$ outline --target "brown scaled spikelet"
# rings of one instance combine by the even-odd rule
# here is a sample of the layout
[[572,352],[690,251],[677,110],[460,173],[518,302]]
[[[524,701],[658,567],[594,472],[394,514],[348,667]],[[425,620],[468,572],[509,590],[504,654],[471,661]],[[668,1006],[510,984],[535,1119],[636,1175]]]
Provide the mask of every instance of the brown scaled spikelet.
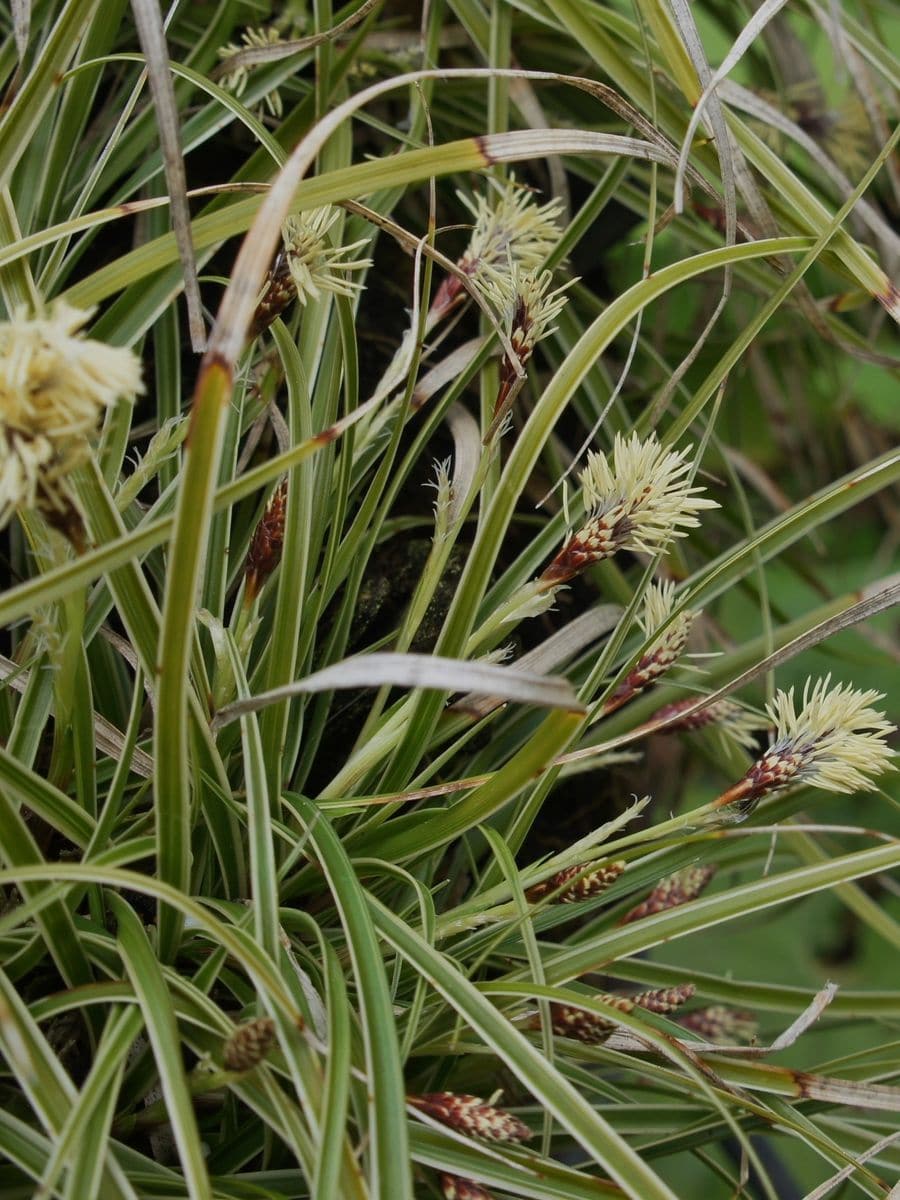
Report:
[[589,869],[587,864],[579,864],[563,869],[545,880],[527,889],[525,894],[528,901],[535,901],[552,894],[554,903],[576,903],[600,894],[619,878],[625,869],[625,862],[617,861]]
[[277,567],[281,559],[283,545],[287,491],[287,480],[282,480],[273,493],[253,535],[245,564],[245,582],[244,603],[249,605],[259,594],[264,584]]
[[661,880],[646,899],[632,909],[621,919],[620,924],[627,924],[672,907],[677,907],[698,897],[708,885],[715,873],[716,867],[711,865],[689,867]]
[[680,1016],[677,1023],[690,1030],[706,1041],[728,1044],[737,1041],[752,1041],[756,1036],[758,1025],[752,1013],[720,1005],[711,1005]]
[[251,321],[248,336],[251,340],[266,330],[297,298],[297,287],[292,277],[286,254],[282,249],[276,256],[274,263],[265,278],[262,293]]
[[668,988],[654,989],[646,991],[630,997],[634,1005],[648,1011],[662,1015],[672,1012],[692,997],[696,991],[694,983],[689,982]]
[[[602,1043],[616,1027],[615,1021],[572,1005],[553,1002],[550,1006],[552,1032],[558,1036],[566,1037],[589,1045]],[[631,998],[603,993],[599,993],[591,998],[607,1004],[624,1013],[630,1013],[634,1006],[634,1002]],[[534,1024],[539,1026],[539,1018],[535,1018]]]
[[475,1181],[446,1173],[442,1173],[440,1178],[441,1190],[444,1200],[492,1200],[491,1193]]
[[531,1138],[532,1132],[521,1120],[506,1111],[485,1102],[473,1095],[438,1092],[406,1097],[409,1103],[435,1119],[467,1135],[495,1141],[512,1142],[524,1141]]
[[275,1038],[275,1023],[271,1018],[265,1017],[252,1020],[238,1027],[227,1040],[224,1047],[223,1062],[225,1069],[231,1071],[246,1072],[258,1065],[266,1056],[271,1048]]

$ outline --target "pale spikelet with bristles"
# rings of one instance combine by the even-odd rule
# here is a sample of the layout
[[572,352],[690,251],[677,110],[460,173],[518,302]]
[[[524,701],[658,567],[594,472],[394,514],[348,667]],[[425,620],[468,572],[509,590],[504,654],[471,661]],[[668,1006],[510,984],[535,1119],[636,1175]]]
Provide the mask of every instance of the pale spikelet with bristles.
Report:
[[[561,235],[560,219],[564,205],[557,198],[539,206],[529,188],[519,185],[512,176],[504,186],[487,197],[480,195],[472,199],[458,192],[459,198],[475,219],[468,246],[456,265],[469,277],[488,276],[492,268],[507,274],[516,269],[525,272],[536,271],[558,243]],[[442,282],[431,305],[431,319],[438,319],[450,310],[462,292],[462,281],[452,274]]]
[[[503,301],[501,312],[510,342],[520,367],[526,367],[538,342],[555,331],[554,323],[562,311],[568,299],[565,293],[576,280],[572,280],[551,291],[552,274],[548,269],[540,272],[532,270],[524,271],[515,266],[511,271],[509,296],[503,297],[502,287],[496,289]],[[494,419],[498,417],[519,378],[516,363],[505,353],[500,364],[498,394],[494,410]]]
[[566,292],[577,280],[571,279],[559,287],[551,290],[552,274],[548,269],[541,272],[517,270],[513,277],[514,287],[514,299],[507,317],[509,336],[514,349],[524,364],[531,355],[536,344],[555,330],[554,324],[568,301]]
[[512,1114],[472,1095],[447,1092],[437,1092],[407,1097],[410,1104],[438,1120],[467,1135],[495,1141],[518,1142],[530,1139],[533,1133],[525,1124]]
[[713,864],[706,866],[691,866],[661,880],[646,898],[646,899],[632,909],[621,919],[620,924],[627,924],[670,908],[676,907],[695,899],[705,890],[717,870]]
[[282,226],[285,260],[300,303],[305,305],[309,298],[318,299],[323,291],[350,297],[362,289],[363,284],[349,278],[350,273],[372,266],[369,258],[353,259],[352,254],[368,243],[363,238],[346,246],[332,244],[328,235],[341,216],[341,209],[333,207],[325,207],[287,217]]
[[654,433],[644,441],[634,432],[629,438],[616,434],[611,457],[590,452],[585,470],[580,475],[586,520],[583,526],[571,536],[540,578],[541,586],[550,587],[569,580],[589,566],[624,549],[654,554],[664,550],[673,538],[685,536],[688,529],[699,526],[697,515],[700,510],[717,507],[716,502],[698,494],[705,489],[691,484],[694,464],[690,457],[690,446],[674,452],[661,445]]
[[688,1013],[678,1018],[678,1024],[695,1033],[703,1040],[727,1044],[736,1041],[752,1041],[757,1034],[758,1023],[751,1013],[721,1005],[712,1005]]
[[0,322],[0,527],[6,524],[15,510],[40,508],[46,514],[64,514],[71,506],[64,477],[90,455],[89,439],[95,434],[104,410],[118,400],[143,391],[140,361],[129,348],[112,346],[86,337],[81,331],[91,314],[58,300],[47,313],[28,318],[21,309],[5,322]]
[[748,805],[767,795],[789,786],[802,784],[840,793],[850,793],[870,787],[872,779],[893,766],[893,752],[885,740],[896,727],[871,705],[885,697],[874,690],[859,690],[843,684],[830,687],[830,675],[815,682],[807,679],[800,708],[796,710],[793,687],[787,692],[779,690],[766,711],[775,727],[775,741],[739,782],[715,801],[718,806],[736,802]]
[[475,1181],[446,1173],[440,1175],[441,1189],[444,1200],[492,1200],[491,1193]]
[[[724,698],[667,725],[659,732],[670,733],[696,730],[715,724],[725,736],[747,749],[757,749],[757,735],[767,726],[767,720],[729,698]],[[681,700],[660,708],[650,720],[650,724],[675,717],[696,703],[696,697],[687,697]]]
[[[687,609],[682,611],[650,645],[604,706],[606,712],[613,711],[644,690],[661,677],[676,663],[686,646],[693,623],[700,613]],[[650,639],[668,620],[675,603],[675,584],[671,581],[650,584],[645,592],[643,613],[638,619],[645,635]]]
[[266,1056],[271,1048],[275,1038],[275,1023],[270,1017],[254,1019],[238,1027],[226,1041],[223,1054],[223,1063],[227,1071],[245,1072],[257,1066]]
[[525,894],[529,901],[536,901],[548,895],[554,903],[576,903],[593,897],[602,893],[621,876],[625,869],[625,861],[617,861],[589,869],[589,864],[578,864],[561,870],[540,883],[528,888]]
[[503,266],[508,260],[525,271],[532,271],[539,267],[558,242],[561,235],[560,219],[564,205],[557,198],[539,206],[530,189],[517,183],[512,175],[503,188],[489,197],[479,195],[471,199],[462,193],[457,194],[474,219],[474,226],[467,249],[459,262],[466,274],[475,274],[481,264]]
[[[263,49],[280,44],[283,39],[278,29],[273,26],[256,28],[248,27],[241,32],[241,44],[229,43],[218,50],[218,56],[222,62],[224,73],[220,78],[220,85],[239,99],[245,92],[249,78],[249,65],[239,61],[229,70],[229,59],[237,59],[248,49]],[[274,117],[280,118],[283,113],[283,104],[279,89],[275,86],[262,99],[262,103],[267,111]]]

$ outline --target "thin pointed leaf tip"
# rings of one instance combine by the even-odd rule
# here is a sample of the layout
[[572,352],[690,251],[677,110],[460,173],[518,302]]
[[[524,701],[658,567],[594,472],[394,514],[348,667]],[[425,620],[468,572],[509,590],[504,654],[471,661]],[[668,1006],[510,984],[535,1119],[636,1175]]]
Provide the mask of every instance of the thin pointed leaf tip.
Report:
[[800,709],[796,710],[794,688],[787,692],[780,689],[766,711],[775,727],[775,741],[738,783],[719,798],[718,805],[739,802],[747,806],[766,795],[791,785],[804,784],[835,792],[850,793],[868,788],[874,778],[893,766],[894,753],[885,740],[896,728],[882,713],[870,706],[885,697],[874,690],[858,690],[842,683],[831,688],[829,676],[814,682],[809,678],[805,684]]
[[71,506],[64,477],[89,454],[88,439],[96,432],[103,410],[119,399],[143,391],[140,361],[129,348],[110,346],[84,336],[82,328],[92,314],[58,301],[48,313],[29,318],[20,310],[8,321],[0,323],[0,528],[7,523],[15,509],[39,509],[51,515],[63,513]]
[[664,448],[654,434],[644,441],[634,432],[628,439],[616,434],[611,457],[590,452],[587,465],[580,478],[587,521],[569,539],[541,577],[541,586],[552,587],[571,579],[589,566],[624,549],[654,554],[663,551],[673,538],[685,536],[688,529],[699,526],[697,512],[718,506],[716,502],[699,494],[705,489],[691,484],[694,466],[690,447],[675,451]]

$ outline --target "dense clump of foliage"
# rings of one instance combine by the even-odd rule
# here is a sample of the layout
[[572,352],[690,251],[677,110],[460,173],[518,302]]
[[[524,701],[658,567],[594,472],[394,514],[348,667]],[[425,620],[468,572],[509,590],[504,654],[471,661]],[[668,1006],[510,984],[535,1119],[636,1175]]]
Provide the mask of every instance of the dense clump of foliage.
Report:
[[899,1175],[898,988],[884,967],[900,946],[894,733],[898,522],[897,291],[897,10],[885,5],[663,3],[658,0],[434,0],[430,3],[222,0],[160,8],[155,0],[19,0],[2,13],[0,151],[0,518],[9,586],[0,596],[0,1195],[6,1198],[540,1199],[885,1196]]

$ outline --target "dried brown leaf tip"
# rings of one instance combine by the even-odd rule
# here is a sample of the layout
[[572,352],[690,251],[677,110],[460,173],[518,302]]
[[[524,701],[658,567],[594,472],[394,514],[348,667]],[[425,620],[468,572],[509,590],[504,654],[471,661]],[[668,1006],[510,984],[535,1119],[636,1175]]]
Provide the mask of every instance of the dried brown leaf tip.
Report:
[[716,866],[692,866],[676,873],[660,881],[646,899],[632,909],[621,919],[620,924],[627,924],[670,908],[676,907],[695,899],[703,892],[715,874]]
[[440,1178],[441,1192],[445,1200],[492,1200],[491,1193],[475,1181],[442,1172]]
[[758,1024],[752,1013],[720,1005],[711,1005],[688,1013],[678,1018],[678,1023],[683,1027],[693,1032],[706,1041],[728,1044],[738,1041],[751,1041],[757,1036]]
[[227,1040],[224,1047],[223,1062],[226,1070],[241,1072],[249,1071],[256,1066],[265,1058],[272,1046],[275,1038],[275,1022],[270,1018],[257,1018],[238,1027]]
[[625,869],[625,861],[618,861],[591,868],[586,864],[579,864],[563,869],[545,880],[527,889],[525,894],[528,901],[537,901],[549,895],[554,903],[574,903],[586,900],[602,893],[621,876]]
[[495,1141],[514,1142],[526,1141],[532,1137],[532,1131],[523,1122],[513,1115],[472,1095],[446,1092],[408,1096],[409,1103],[435,1119],[469,1136]]
[[258,596],[265,583],[280,563],[283,546],[287,492],[287,480],[282,480],[273,493],[252,538],[245,566],[245,582],[244,602],[247,606]]
[[787,692],[780,690],[766,710],[775,729],[775,740],[766,753],[757,760],[741,780],[717,799],[716,806],[739,803],[742,811],[748,811],[764,796],[796,784],[805,784],[836,792],[849,793],[868,788],[873,778],[893,766],[893,753],[885,738],[896,729],[872,704],[884,696],[873,690],[861,691],[841,683],[831,688],[829,676],[816,682],[807,679],[799,709],[795,707],[794,688]]

